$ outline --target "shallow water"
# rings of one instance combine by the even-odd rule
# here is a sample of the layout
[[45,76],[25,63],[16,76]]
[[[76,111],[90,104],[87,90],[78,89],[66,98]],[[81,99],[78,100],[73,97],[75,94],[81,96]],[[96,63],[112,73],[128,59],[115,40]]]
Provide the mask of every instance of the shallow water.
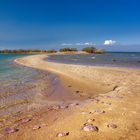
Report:
[[107,53],[105,54],[78,54],[62,55],[57,55],[49,56],[48,60],[49,59],[51,61],[63,63],[80,64],[84,65],[88,65],[105,66],[122,67],[136,68],[140,68],[140,53]]
[[15,63],[14,60],[15,59],[19,57],[27,56],[28,55],[14,54],[0,54],[0,120],[5,114],[8,118],[19,112],[21,113],[24,112],[28,112],[33,110],[35,111],[45,106],[45,107],[53,104],[57,104],[61,102],[64,102],[68,100],[74,100],[76,99],[75,95],[71,94],[70,95],[71,91],[61,84],[60,80],[58,76],[49,72],[41,70],[25,67]]
[[20,54],[0,54],[0,116],[7,115],[12,113],[13,114],[17,112],[22,111],[28,110],[31,108],[31,104],[39,102],[40,99],[44,90],[46,90],[47,86],[46,86],[48,81],[47,78],[49,78],[47,72],[41,71],[35,69],[29,68],[23,66],[17,65],[19,64],[14,63],[14,59],[20,57],[26,56],[28,55]]

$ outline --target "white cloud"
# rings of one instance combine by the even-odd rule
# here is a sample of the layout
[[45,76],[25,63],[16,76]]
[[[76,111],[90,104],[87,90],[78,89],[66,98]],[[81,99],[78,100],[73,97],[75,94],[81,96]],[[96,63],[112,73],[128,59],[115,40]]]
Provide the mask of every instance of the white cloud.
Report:
[[91,42],[86,42],[84,43],[77,43],[74,45],[84,45],[82,46],[86,45],[84,46],[92,45],[96,45]]
[[105,40],[104,43],[104,45],[112,45],[116,43],[116,41],[112,40]]
[[82,42],[78,42],[74,44],[70,43],[62,43],[61,46],[70,46],[74,45],[79,46],[83,46],[96,45],[94,43],[90,42],[86,42],[82,43],[84,42],[80,43]]
[[83,43],[86,45],[91,45],[93,43],[87,42]]
[[74,45],[85,45],[82,43],[77,43]]
[[72,46],[72,44],[68,43],[63,43],[60,45],[65,46]]

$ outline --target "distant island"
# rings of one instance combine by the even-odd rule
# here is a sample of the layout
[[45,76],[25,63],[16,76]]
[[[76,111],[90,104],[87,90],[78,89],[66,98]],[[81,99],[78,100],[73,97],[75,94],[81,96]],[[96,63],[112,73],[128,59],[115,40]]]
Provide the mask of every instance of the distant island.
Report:
[[[68,48],[63,48],[59,49],[59,51],[53,49],[49,50],[32,49],[24,49],[10,50],[8,49],[4,50],[0,50],[0,53],[9,53],[20,54],[20,53],[24,54],[29,53],[27,54],[31,54],[35,53],[33,54],[44,53],[56,53],[58,52],[63,53],[67,53],[78,52],[78,49],[76,48],[70,48],[66,47]],[[88,46],[90,47],[86,47],[81,50],[82,52],[89,53],[100,54],[104,54],[106,51],[103,49],[98,49],[94,46]]]

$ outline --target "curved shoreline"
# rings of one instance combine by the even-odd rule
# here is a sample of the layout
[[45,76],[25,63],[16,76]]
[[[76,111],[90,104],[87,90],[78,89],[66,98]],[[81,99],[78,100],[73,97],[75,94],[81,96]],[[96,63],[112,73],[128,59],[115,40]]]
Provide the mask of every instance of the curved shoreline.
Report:
[[[42,139],[40,140],[50,139],[57,140],[56,134],[59,132],[68,131],[69,135],[66,138],[66,140],[73,140],[78,139],[76,140],[102,139],[106,140],[131,139],[137,140],[140,136],[140,109],[139,105],[140,95],[140,71],[131,69],[119,68],[110,68],[104,67],[75,65],[67,64],[63,64],[45,61],[43,60],[47,55],[37,55],[33,56],[29,56],[21,58],[16,59],[15,62],[22,65],[35,68],[49,71],[57,74],[61,77],[67,77],[70,81],[72,80],[78,82],[84,86],[89,84],[92,91],[92,86],[97,83],[100,88],[109,87],[109,89],[113,89],[105,93],[100,93],[90,98],[85,100],[77,106],[74,106],[71,108],[60,110],[60,114],[55,116],[57,119],[50,125],[43,127],[39,130],[33,133],[28,126],[26,130],[21,130],[18,135],[15,133],[12,135],[7,136],[7,139],[13,140],[18,139],[30,140],[31,139]],[[99,128],[99,133],[93,132],[94,133],[86,132],[82,132],[81,128],[88,118],[92,118],[96,120],[92,123]],[[107,123],[115,123],[117,126],[117,128],[113,130],[113,129],[107,127]],[[106,113],[98,113],[103,110]],[[84,115],[80,114],[84,111]]]
[[77,65],[71,64],[65,64],[47,61],[46,61],[43,59],[47,57],[47,55],[36,55],[32,56],[29,56],[21,58],[16,59],[15,62],[20,64],[26,66],[34,68],[43,70],[47,70],[51,72],[55,73],[59,75],[70,77],[88,84],[90,84],[89,81],[92,82],[97,82],[107,84],[111,84],[115,86],[119,86],[126,85],[130,86],[132,82],[135,78],[135,82],[133,83],[139,83],[139,78],[140,70],[134,69],[120,68],[114,67],[110,67],[92,66]]

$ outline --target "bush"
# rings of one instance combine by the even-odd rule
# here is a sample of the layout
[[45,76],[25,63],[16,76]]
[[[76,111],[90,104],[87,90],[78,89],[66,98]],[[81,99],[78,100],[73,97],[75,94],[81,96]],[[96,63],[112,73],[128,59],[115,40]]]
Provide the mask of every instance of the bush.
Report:
[[73,52],[77,52],[78,51],[77,48],[62,48],[58,51],[63,52],[70,52],[68,51]]
[[45,52],[50,53],[56,53],[57,51],[53,49],[52,50],[48,50]]
[[94,47],[86,47],[81,50],[88,53],[94,53],[98,50]]
[[92,46],[90,47],[86,47],[81,50],[88,53],[102,54],[106,52],[105,51],[104,49],[97,49],[96,47]]
[[18,50],[0,50],[0,53],[54,53],[58,52],[52,49],[53,50],[44,50],[34,49],[30,49],[22,50],[24,49],[20,49]]

